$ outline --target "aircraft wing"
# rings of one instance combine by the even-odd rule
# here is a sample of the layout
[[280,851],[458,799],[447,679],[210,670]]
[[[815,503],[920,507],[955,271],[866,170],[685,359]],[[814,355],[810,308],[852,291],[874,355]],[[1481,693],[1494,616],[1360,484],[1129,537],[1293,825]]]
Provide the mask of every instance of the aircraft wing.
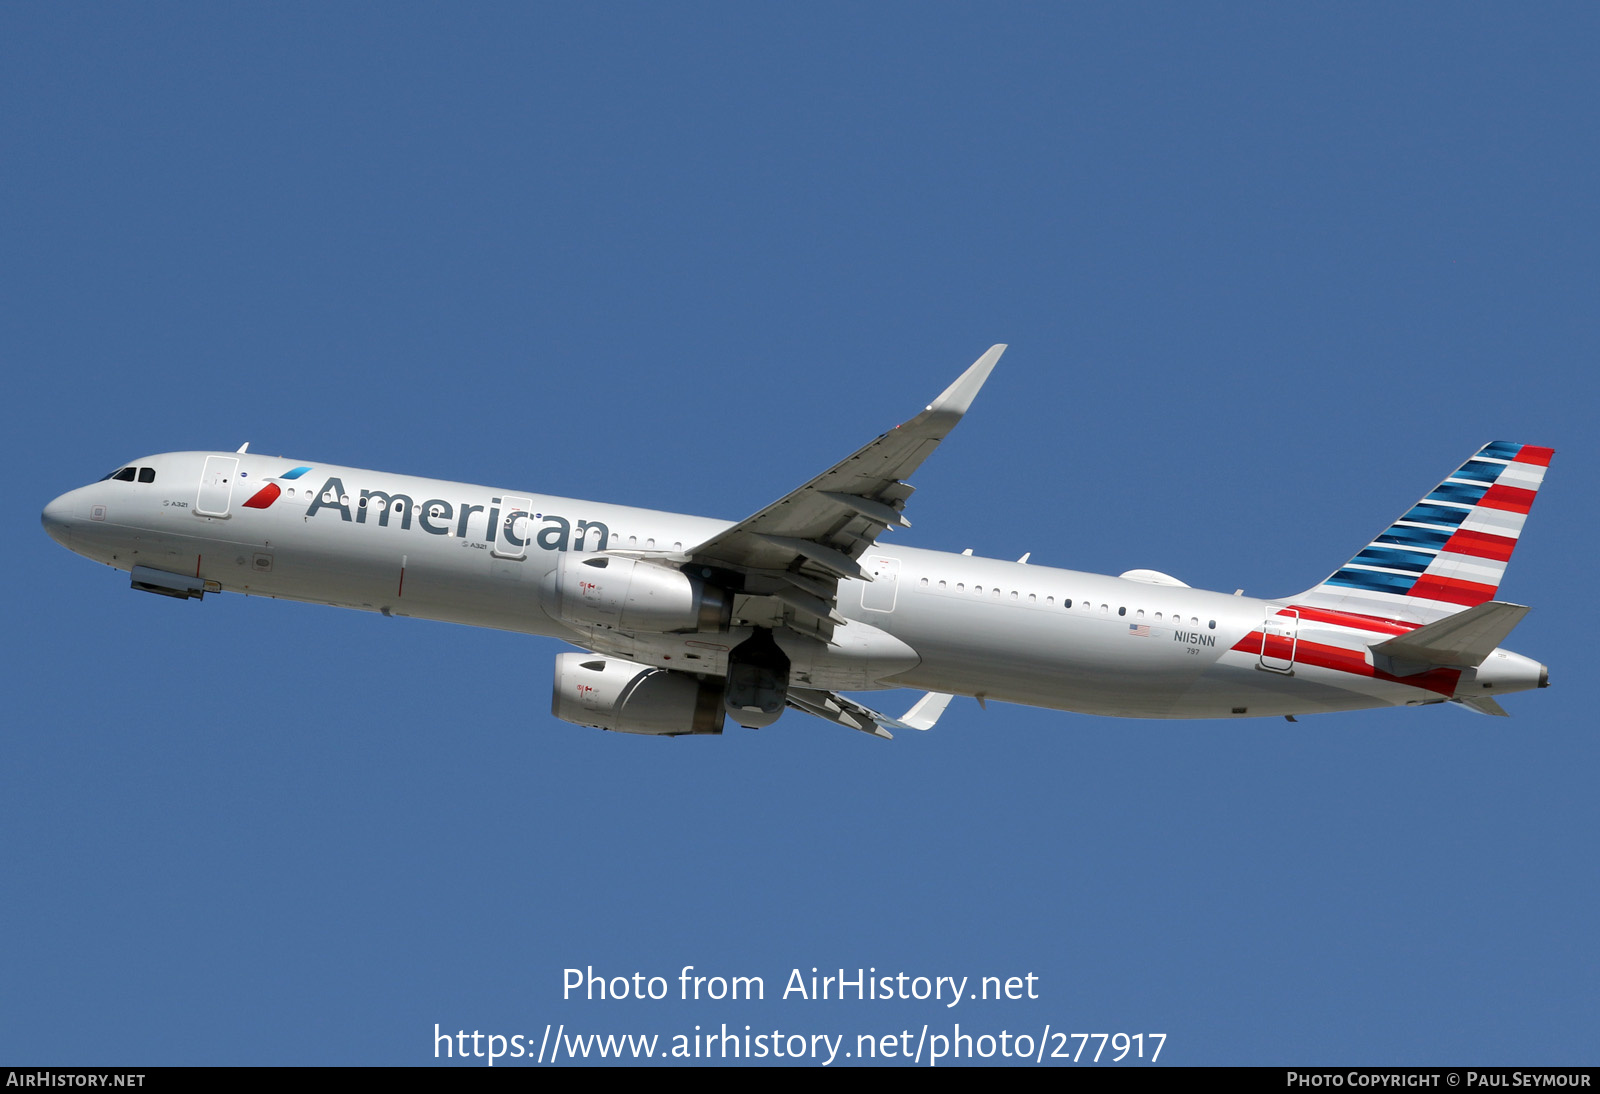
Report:
[[835,692],[791,687],[786,698],[788,706],[846,727],[887,739],[893,738],[890,728],[926,730],[934,725],[953,697],[949,694],[930,692],[923,695],[904,716],[897,719],[880,713]]
[[843,621],[833,608],[839,579],[871,579],[857,560],[888,526],[910,527],[901,512],[914,489],[904,482],[961,419],[1006,347],[1002,343],[991,348],[918,415],[880,437],[804,485],[751,516],[686,552],[690,563],[743,574],[746,595],[766,599],[764,604],[744,604],[746,616],[766,611],[764,623],[785,625],[831,638],[831,624]]

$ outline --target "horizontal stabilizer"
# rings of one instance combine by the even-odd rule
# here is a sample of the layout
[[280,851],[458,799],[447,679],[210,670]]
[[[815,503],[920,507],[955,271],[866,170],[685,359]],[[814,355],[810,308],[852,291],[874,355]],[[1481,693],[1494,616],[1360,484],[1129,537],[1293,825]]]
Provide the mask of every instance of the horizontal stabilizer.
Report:
[[1386,659],[1396,666],[1385,669],[1399,675],[1411,675],[1431,667],[1475,668],[1505,641],[1512,630],[1529,611],[1530,607],[1491,600],[1397,637],[1371,645],[1371,649],[1378,667],[1385,668],[1381,659]]
[[1505,717],[1509,717],[1509,713],[1493,699],[1486,696],[1477,696],[1453,700],[1456,704],[1486,715]]

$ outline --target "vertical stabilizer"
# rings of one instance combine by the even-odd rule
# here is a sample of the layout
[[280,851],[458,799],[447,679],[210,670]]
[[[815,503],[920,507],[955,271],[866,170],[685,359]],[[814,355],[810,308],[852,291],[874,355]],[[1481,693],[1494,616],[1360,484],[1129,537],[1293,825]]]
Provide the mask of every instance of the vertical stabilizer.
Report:
[[1295,598],[1294,602],[1367,615],[1429,623],[1494,599],[1554,450],[1549,448],[1498,441],[1485,446],[1325,581]]

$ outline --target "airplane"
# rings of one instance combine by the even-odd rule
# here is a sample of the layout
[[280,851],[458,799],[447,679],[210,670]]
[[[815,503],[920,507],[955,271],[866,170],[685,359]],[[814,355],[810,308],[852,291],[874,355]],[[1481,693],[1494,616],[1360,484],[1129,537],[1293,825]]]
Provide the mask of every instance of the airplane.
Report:
[[[566,722],[628,733],[671,736],[721,733],[726,720],[762,729],[790,708],[879,737],[933,726],[954,695],[1100,715],[1184,719],[1283,716],[1449,702],[1501,717],[1500,695],[1549,685],[1547,666],[1500,646],[1529,608],[1494,599],[1553,451],[1499,440],[1484,446],[1322,582],[1297,595],[1269,600],[1195,589],[1160,571],[1133,568],[1115,577],[880,543],[885,530],[907,528],[908,479],[962,418],[1006,347],[996,344],[921,412],[742,522],[727,521],[274,457],[248,452],[175,452],[141,458],[48,503],[41,517],[48,534],[70,550],[130,574],[131,588],[185,600],[228,591],[555,637],[580,648],[555,657],[551,713]],[[841,693],[899,688],[926,691],[902,717],[886,715]]]

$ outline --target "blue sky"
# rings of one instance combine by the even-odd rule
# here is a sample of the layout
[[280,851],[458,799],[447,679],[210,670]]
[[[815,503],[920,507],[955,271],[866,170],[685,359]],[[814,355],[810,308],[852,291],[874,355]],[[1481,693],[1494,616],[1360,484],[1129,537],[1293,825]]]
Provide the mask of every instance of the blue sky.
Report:
[[[472,6],[13,5],[0,12],[6,495],[15,588],[3,627],[9,715],[0,756],[0,875],[5,878],[0,1060],[27,1064],[428,1063],[434,1030],[687,1033],[697,1025],[854,1035],[905,1030],[1163,1032],[1170,1063],[1596,1063],[1596,731],[1581,691],[1592,606],[1596,273],[1596,11],[1585,5],[703,5]],[[769,730],[669,742],[600,734],[549,717],[553,641],[229,596],[189,604],[129,592],[125,578],[57,548],[37,525],[45,501],[144,453],[237,448],[724,517],[751,513],[909,415],[995,341],[1013,345],[967,420],[917,475],[904,543],[1101,572],[1155,566],[1202,587],[1281,596],[1316,583],[1486,440],[1552,445],[1558,452],[1501,595],[1535,607],[1510,644],[1551,666],[1551,689],[1508,699],[1509,721],[1449,707],[1231,723],[1124,721],[958,700],[935,731],[883,743],[791,714]],[[1037,978],[1040,999],[964,1006],[778,1000],[791,968]],[[765,977],[762,1003],[562,1001],[563,968]]]

